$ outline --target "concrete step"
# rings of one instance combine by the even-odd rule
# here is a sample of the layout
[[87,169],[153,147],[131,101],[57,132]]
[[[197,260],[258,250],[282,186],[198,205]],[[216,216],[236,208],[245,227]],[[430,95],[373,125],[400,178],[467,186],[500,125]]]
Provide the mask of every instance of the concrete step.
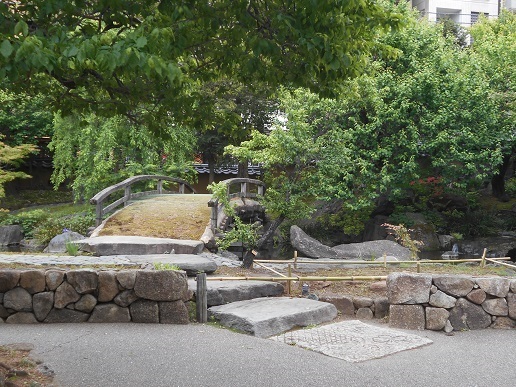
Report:
[[161,238],[134,236],[101,236],[80,240],[73,242],[79,245],[81,250],[91,253],[98,256],[117,255],[137,255],[166,254],[173,252],[177,254],[200,254],[204,247],[203,242],[192,240],[182,240],[166,238]]
[[[285,288],[281,284],[268,281],[243,280],[213,281],[207,280],[207,303],[208,307],[227,304],[234,302],[258,298],[279,296],[283,294]],[[193,279],[188,281],[189,288],[195,295],[197,288],[197,282]]]
[[295,327],[303,327],[330,321],[334,319],[337,315],[337,310],[334,305],[328,303],[302,298],[275,297],[273,298],[259,298],[251,300],[234,302],[226,305],[214,306],[208,309],[208,314],[217,320],[223,325],[259,337],[268,337],[285,332]]
[[185,271],[188,276],[194,276],[201,272],[209,274],[215,272],[218,266],[214,260],[202,255],[188,254],[149,254],[147,255],[116,255],[111,257],[115,259],[124,260],[137,264],[152,264],[152,265],[161,263],[166,265],[167,264],[178,266],[180,269]]

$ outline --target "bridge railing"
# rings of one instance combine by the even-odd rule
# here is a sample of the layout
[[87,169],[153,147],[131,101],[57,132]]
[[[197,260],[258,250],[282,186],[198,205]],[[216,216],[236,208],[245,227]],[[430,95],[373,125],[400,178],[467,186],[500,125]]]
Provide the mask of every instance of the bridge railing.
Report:
[[[96,206],[96,226],[100,225],[104,215],[111,212],[121,205],[127,206],[130,200],[143,196],[154,194],[176,193],[181,194],[185,194],[185,188],[191,191],[192,194],[196,194],[194,188],[186,181],[182,179],[163,175],[137,175],[129,178],[121,182],[106,188],[98,193],[90,199],[90,203]],[[131,188],[133,184],[148,180],[157,180],[156,190],[133,193]],[[104,204],[110,195],[120,190],[124,190],[124,196],[104,207]],[[178,183],[178,192],[163,191],[163,181],[168,181]]]
[[[264,195],[265,189],[266,188],[265,183],[257,179],[243,178],[233,178],[222,181],[222,183],[225,183],[227,188],[227,196],[229,200],[236,197],[245,198],[256,198]],[[219,206],[218,199],[213,198],[208,202],[208,206],[212,208],[210,222],[211,229],[214,230],[218,228],[219,214]]]

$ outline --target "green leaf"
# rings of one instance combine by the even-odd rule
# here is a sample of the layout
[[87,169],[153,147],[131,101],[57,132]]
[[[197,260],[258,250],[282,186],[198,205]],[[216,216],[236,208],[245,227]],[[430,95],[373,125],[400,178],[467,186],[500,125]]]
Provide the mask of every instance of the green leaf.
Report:
[[20,33],[24,34],[23,35],[23,36],[27,36],[28,34],[28,26],[26,22],[22,20],[20,20],[15,26],[14,30],[14,34],[17,35]]
[[11,54],[13,52],[13,48],[9,40],[4,40],[0,46],[0,53],[6,58],[8,58]]
[[147,38],[143,36],[142,36],[138,38],[135,43],[137,48],[143,48],[147,43]]

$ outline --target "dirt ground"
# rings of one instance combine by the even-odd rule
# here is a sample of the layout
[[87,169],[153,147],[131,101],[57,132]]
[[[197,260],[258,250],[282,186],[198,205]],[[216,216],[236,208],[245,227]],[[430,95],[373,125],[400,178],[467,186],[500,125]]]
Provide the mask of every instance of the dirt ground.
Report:
[[39,361],[30,357],[30,349],[25,345],[15,345],[0,346],[0,385],[8,387],[24,386],[39,387],[48,387],[55,386],[53,383],[53,376],[47,375],[38,368]]

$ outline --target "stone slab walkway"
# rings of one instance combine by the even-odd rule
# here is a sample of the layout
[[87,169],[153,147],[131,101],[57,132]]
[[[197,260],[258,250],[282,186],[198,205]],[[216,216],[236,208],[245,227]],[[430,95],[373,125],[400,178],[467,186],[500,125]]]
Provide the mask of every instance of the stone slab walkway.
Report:
[[382,357],[402,351],[416,348],[422,346],[432,344],[430,339],[401,331],[369,325],[356,320],[352,320],[320,326],[316,328],[299,330],[288,332],[269,339],[290,345],[294,345],[350,362],[361,362]]
[[28,254],[0,254],[0,263],[18,263],[32,265],[50,266],[57,265],[76,265],[81,266],[104,265],[120,265],[129,267],[133,266],[139,268],[140,264],[124,258],[118,258],[111,256],[103,256],[99,257],[93,256],[72,256],[45,254],[32,255]]

